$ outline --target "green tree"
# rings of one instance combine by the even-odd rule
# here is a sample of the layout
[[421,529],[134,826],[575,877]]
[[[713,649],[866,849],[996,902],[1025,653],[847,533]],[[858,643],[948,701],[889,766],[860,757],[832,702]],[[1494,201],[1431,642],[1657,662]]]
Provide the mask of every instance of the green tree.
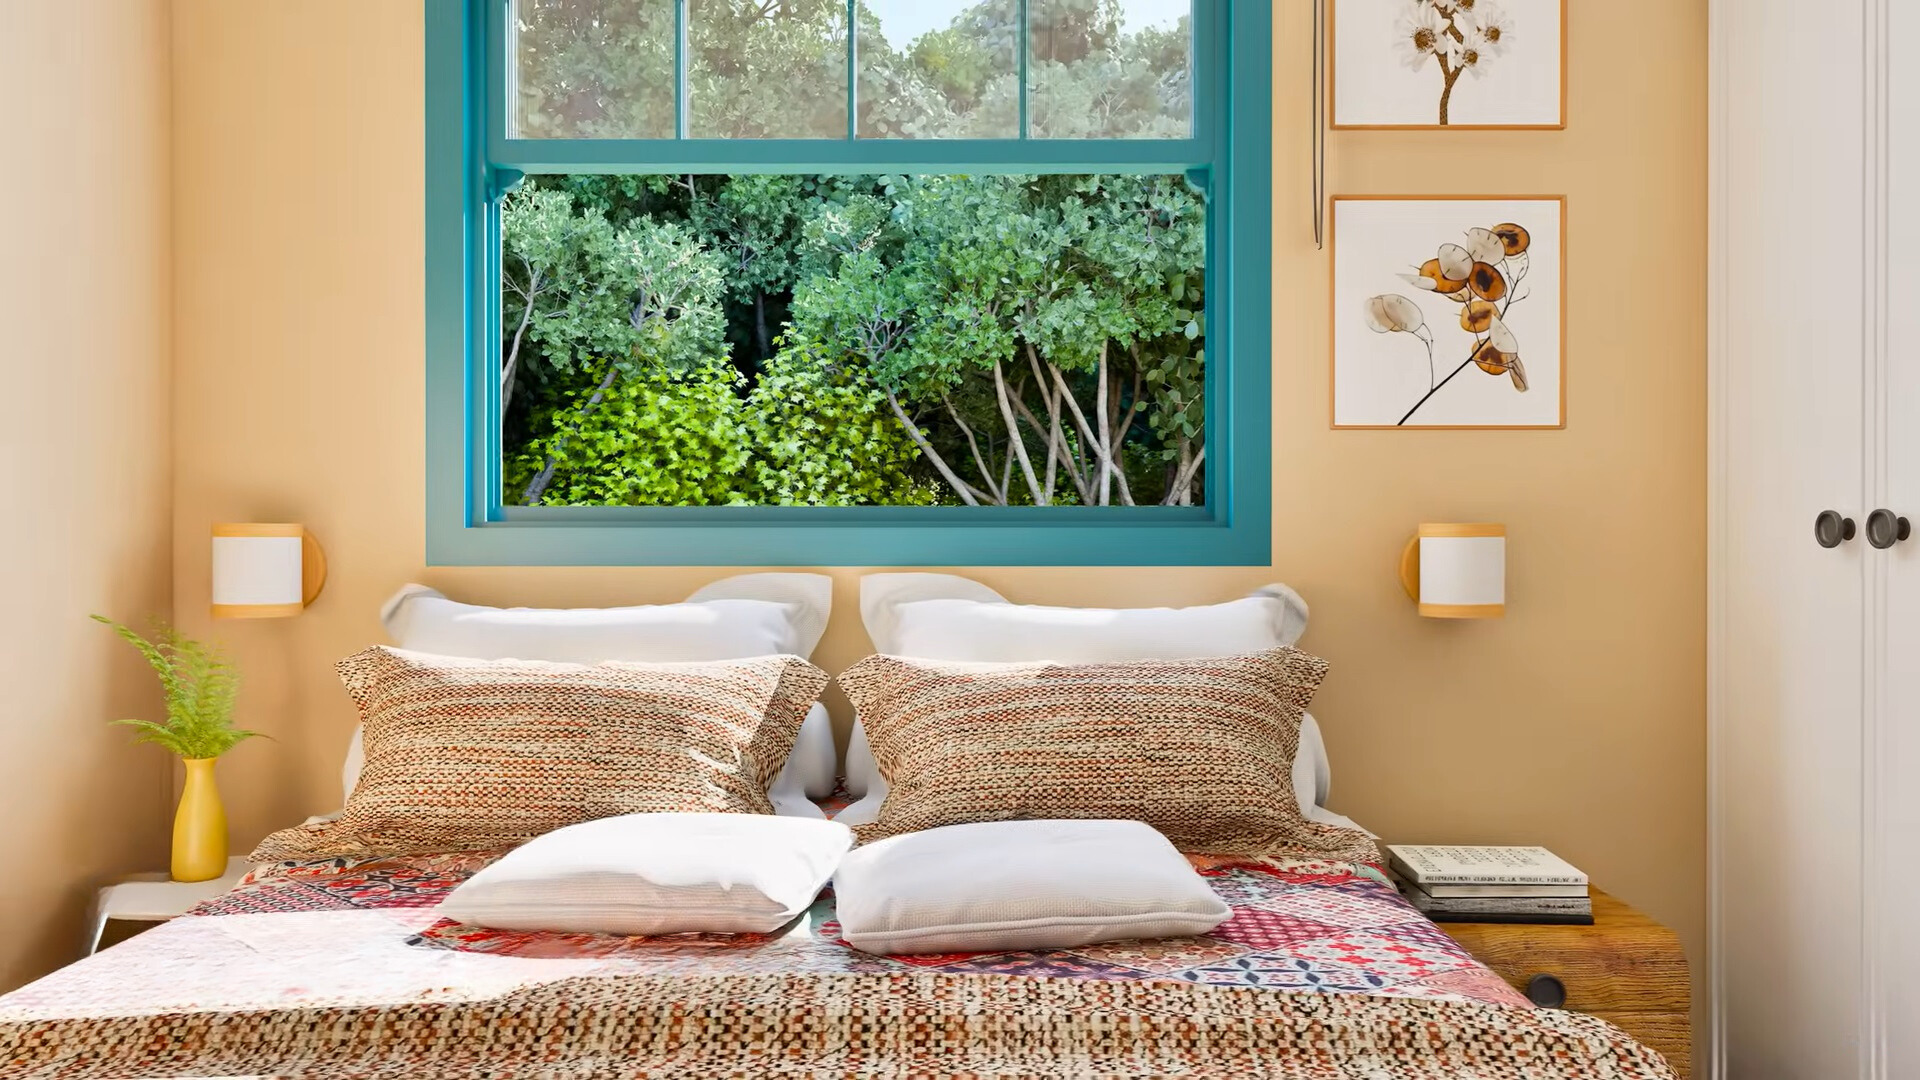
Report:
[[[1137,421],[1163,436],[1193,429],[1153,453],[1178,466],[1156,485],[1166,501],[1188,502],[1200,468],[1190,443],[1201,435],[1194,384],[1202,379],[1204,208],[1181,178],[1097,177],[883,177],[895,210],[877,230],[841,228],[839,210],[805,236],[841,241],[838,247],[801,253],[820,272],[800,284],[793,306],[795,332],[859,363],[885,394],[889,407],[944,480],[968,503],[1046,505],[1061,500],[1063,480],[1082,504],[1134,503],[1125,447],[1142,436]],[[958,452],[943,450],[928,429],[936,423],[958,433]]]
[[625,317],[631,347],[601,356],[604,373],[585,400],[556,419],[556,430],[547,444],[545,465],[530,479],[521,501],[536,505],[570,450],[569,441],[586,430],[608,393],[621,378],[662,371],[673,374],[713,362],[713,357],[724,356],[724,316],[720,300],[725,284],[724,260],[701,244],[682,224],[641,219],[617,235],[610,272],[614,286],[597,283],[592,287],[622,288],[630,299]]
[[693,0],[688,11],[690,133],[697,137],[738,138],[843,138],[847,130],[847,56],[844,0]]
[[502,207],[504,356],[501,373],[502,410],[510,408],[524,371],[542,379],[597,357],[629,353],[639,342],[628,316],[632,306],[631,287],[624,272],[621,235],[596,208],[576,211],[572,197],[562,191],[531,189],[509,193]]
[[527,448],[509,468],[515,474],[545,479],[535,488],[530,480],[528,503],[545,502],[557,505],[705,506],[752,502],[752,490],[742,488],[738,478],[751,459],[751,438],[736,391],[739,378],[725,362],[715,361],[682,373],[653,369],[603,384],[593,401],[565,430]]
[[793,288],[794,252],[799,220],[818,181],[783,175],[746,175],[728,178],[709,194],[691,184],[690,216],[692,226],[708,246],[725,255],[727,298],[751,311],[749,342],[756,365],[772,355],[776,327],[769,307],[777,297]]
[[[529,138],[670,138],[675,135],[675,0],[520,0],[515,6],[516,135]],[[846,7],[840,0],[692,0],[687,29],[689,134],[712,138],[841,138],[847,130]],[[1032,0],[1030,22],[1032,133],[1046,138],[1185,136],[1191,109],[1189,26],[1128,28],[1119,0]],[[910,42],[889,42],[869,3],[855,7],[860,28],[859,131],[864,138],[1017,137],[1019,24],[1014,0],[985,0],[959,12],[949,25]]]
[[887,413],[884,393],[855,373],[829,365],[810,349],[790,348],[780,353],[756,382],[746,404],[746,431],[753,447],[753,478],[759,503],[824,506],[895,505],[933,505],[941,500],[941,487],[922,476],[917,448]]
[[[1193,503],[1205,489],[1205,206],[1182,178],[1103,176],[596,176],[534,177],[504,205],[502,385],[509,488],[520,502],[899,504]],[[688,31],[690,126],[696,137],[845,137],[845,7],[839,0],[694,0]],[[672,0],[518,0],[516,133],[524,137],[672,137]],[[1041,137],[1184,136],[1191,108],[1189,27],[1127,27],[1119,0],[1032,0],[1032,134]],[[859,133],[876,138],[1011,137],[1018,119],[1018,4],[983,0],[915,41],[889,42],[868,4],[860,3]],[[659,478],[647,460],[685,475]]]
[[529,138],[671,138],[675,127],[674,77],[676,18],[673,0],[518,0],[510,10],[516,22],[514,42],[516,135]]

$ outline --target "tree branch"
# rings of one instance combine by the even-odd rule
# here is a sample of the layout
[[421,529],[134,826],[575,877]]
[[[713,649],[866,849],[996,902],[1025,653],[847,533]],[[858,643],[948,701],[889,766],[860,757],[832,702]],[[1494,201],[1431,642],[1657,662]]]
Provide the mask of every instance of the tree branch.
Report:
[[[1084,506],[1088,503],[1088,487],[1083,473],[1076,468],[1074,459],[1070,456],[1065,434],[1059,425],[1056,402],[1054,423],[1048,431],[1049,453],[1049,496],[1053,489],[1053,465],[1056,460],[1074,486]],[[1038,431],[1043,427],[1021,398],[1016,397],[1013,403],[1024,419]]]
[[980,498],[984,494],[961,479],[930,444],[917,425],[902,407],[897,397],[891,390],[883,390],[894,414],[922,453],[967,505],[980,505]]
[[[1070,389],[1066,384],[1062,373],[1056,365],[1052,370],[1054,380],[1060,391],[1060,398],[1066,405],[1082,438],[1082,447],[1091,447],[1096,458],[1102,455],[1101,448],[1091,427]],[[1089,475],[1092,469],[1088,468]],[[1084,458],[1082,463],[1085,468]]]
[[1100,347],[1096,373],[1096,397],[1095,410],[1100,426],[1099,436],[1101,449],[1097,482],[1098,504],[1103,506],[1110,505],[1112,467],[1111,452],[1111,417],[1108,407],[1108,343],[1103,340]]
[[522,342],[534,312],[534,302],[542,291],[540,273],[527,263],[529,274],[528,289],[524,292],[514,290],[524,301],[522,317],[514,333],[501,378],[501,391],[500,414],[504,418],[517,384],[517,373]]
[[1125,414],[1116,425],[1109,455],[1120,462],[1115,469],[1118,491],[1123,505],[1135,505],[1125,467],[1124,444],[1135,417],[1141,410],[1143,379],[1137,344],[1131,347],[1134,364],[1130,403]]
[[524,505],[537,505],[552,480],[568,441],[579,432],[585,421],[602,400],[606,392],[617,379],[620,371],[618,363],[610,361],[608,371],[589,398],[576,413],[572,424],[567,432],[557,437],[549,449],[542,469],[524,491],[522,498]]
[[973,459],[980,474],[988,485],[995,502],[1002,505],[1006,505],[1006,493],[1004,485],[997,489],[992,489],[993,481],[992,472],[982,454],[973,430],[952,403],[949,397],[943,395],[942,402],[948,413],[963,433],[970,448]]
[[1036,505],[1048,505],[1047,494],[1040,487],[1019,428],[1018,420],[1010,404],[1002,364],[997,358],[993,367],[996,394],[1002,416],[1008,430],[1013,451],[1017,454],[1022,472],[1028,484]]
[[[1176,474],[1166,496],[1163,500],[1163,505],[1191,505],[1192,501],[1190,487],[1206,457],[1204,445],[1199,452],[1184,463]],[[1183,440],[1183,454],[1186,446]]]
[[[1086,499],[1086,488],[1083,480],[1076,473],[1067,457],[1067,446],[1061,424],[1058,396],[1043,372],[1036,348],[1031,341],[1026,341],[1025,348],[1030,367],[1048,413],[1048,422],[1046,426],[1048,451],[1047,486],[1050,499],[1054,489],[1056,462],[1065,464],[1083,503]],[[1042,426],[1028,413],[1029,422],[1038,430]],[[1021,410],[1026,411],[1022,399]]]

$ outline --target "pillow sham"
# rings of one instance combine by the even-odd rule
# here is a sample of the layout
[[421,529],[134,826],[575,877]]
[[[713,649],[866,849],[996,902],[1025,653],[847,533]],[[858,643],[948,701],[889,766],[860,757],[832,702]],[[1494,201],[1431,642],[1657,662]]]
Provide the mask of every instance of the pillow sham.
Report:
[[632,935],[770,933],[807,910],[853,843],[851,830],[834,822],[742,814],[652,813],[618,816],[565,827],[532,840],[477,873],[450,893],[437,908],[441,916],[470,925],[503,930]]
[[[816,702],[807,711],[790,754],[768,789],[767,795],[777,815],[823,819],[824,813],[813,800],[832,794],[838,777],[838,756],[833,740],[830,716],[825,706]],[[344,797],[350,798],[364,768],[364,732],[357,725],[350,741],[342,775]]]
[[[761,573],[730,576],[697,589],[684,603],[607,608],[499,608],[459,603],[424,585],[405,585],[382,607],[381,621],[396,645],[411,651],[485,659],[521,659],[584,663],[618,660],[652,662],[721,660],[788,653],[809,659],[825,630],[831,607],[832,580],[824,574]],[[790,758],[769,792],[779,812],[818,817],[821,811],[808,799],[826,797],[836,786],[838,763],[828,712],[821,705],[809,713]],[[356,728],[343,765],[343,791],[350,796],[364,762],[363,735]]]
[[1199,935],[1227,920],[1232,911],[1166,838],[1142,822],[1118,820],[1022,820],[948,826],[881,840],[846,854],[835,877],[836,908],[843,938],[856,949],[885,955],[1068,948],[1106,941]]
[[[1298,747],[1291,772],[1292,787],[1302,814],[1309,820],[1355,828],[1360,827],[1347,818],[1327,810],[1323,804],[1330,790],[1330,765],[1320,727],[1312,713],[1303,713]],[[846,770],[849,795],[857,787],[861,793],[834,816],[835,820],[854,826],[875,820],[888,792],[889,786],[872,754],[863,726],[856,717],[848,749]],[[857,784],[855,774],[862,778]]]
[[590,665],[445,657],[376,646],[341,661],[337,670],[364,719],[367,767],[337,820],[283,830],[267,837],[252,856],[254,861],[483,849],[510,846],[577,822],[639,812],[772,813],[766,789],[794,744],[803,717],[828,677],[797,656],[773,656],[707,663],[652,664],[617,662]]
[[[878,653],[933,659],[1010,662],[1050,660],[1072,663],[1242,655],[1295,644],[1306,629],[1309,609],[1299,594],[1285,584],[1273,583],[1236,602],[1183,608],[1070,608],[1015,604],[985,585],[958,575],[927,573],[867,574],[861,581],[861,615]],[[1317,722],[1307,714],[1292,779],[1303,813],[1310,817],[1346,821],[1320,809],[1330,787],[1330,768]],[[852,823],[873,818],[886,794],[886,783],[875,765],[863,727],[856,718],[846,758],[847,790],[859,801],[841,816]]]
[[1097,662],[1238,655],[1297,643],[1307,627],[1309,608],[1297,592],[1283,584],[1270,584],[1237,601],[1180,608],[1087,608],[1013,604],[988,587],[954,574],[868,574],[861,579],[861,616],[877,650],[881,654],[1013,663],[1044,658],[1066,662]]
[[602,608],[498,608],[457,602],[424,585],[406,585],[382,607],[381,620],[388,633],[402,648],[441,655],[577,662],[624,660],[656,662],[693,661],[785,654],[809,657],[823,635],[831,605],[831,578],[815,573],[740,574],[698,589],[683,603]]
[[837,678],[861,715],[874,754],[891,787],[876,821],[854,827],[861,842],[947,825],[1027,818],[1111,818],[1144,821],[1187,851],[1261,855],[1286,852],[1359,861],[1378,860],[1365,833],[1305,820],[1289,782],[1303,712],[1327,672],[1326,662],[1290,647],[1243,656],[1070,665],[1057,663],[991,664],[870,656]]

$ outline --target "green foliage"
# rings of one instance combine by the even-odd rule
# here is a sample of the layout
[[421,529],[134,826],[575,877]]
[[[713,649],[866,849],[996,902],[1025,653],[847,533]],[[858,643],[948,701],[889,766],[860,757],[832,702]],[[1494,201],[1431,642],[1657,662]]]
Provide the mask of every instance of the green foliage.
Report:
[[690,133],[696,137],[747,138],[844,138],[847,127],[845,1],[841,0],[699,0],[691,5],[688,30]]
[[654,0],[519,0],[511,10],[516,20],[516,134],[530,138],[668,138],[674,134],[675,106],[672,92],[677,21],[673,4]]
[[[923,408],[940,407],[959,428],[1006,427],[1001,384],[1010,410],[1026,404],[1037,422],[1016,424],[1028,456],[1044,460],[1050,447],[1079,446],[1083,459],[1101,439],[1114,443],[1113,461],[1130,480],[1128,464],[1185,461],[1204,440],[1205,209],[1183,178],[1156,176],[882,176],[876,180],[891,211],[849,228],[850,211],[827,212],[802,236],[800,262],[815,272],[798,286],[792,307],[794,332],[861,366],[882,389]],[[1020,501],[997,479],[993,453],[976,454],[970,442],[957,470],[996,502]],[[950,410],[950,402],[984,381],[995,391],[982,409]],[[1037,475],[1026,493],[1033,502],[1059,502],[1063,489]],[[1097,409],[1103,381],[1116,430],[1101,432]],[[1047,406],[1048,396],[1064,383],[1072,393],[1069,407]],[[1078,490],[1083,501],[1103,501],[1102,492]],[[1187,490],[1197,489],[1202,474],[1195,470]]]
[[219,758],[236,745],[261,733],[233,727],[233,715],[238,689],[238,675],[219,649],[186,637],[171,627],[160,626],[151,640],[124,625],[99,615],[92,615],[137,649],[155,671],[165,697],[166,719],[160,722],[132,719],[112,721],[136,730],[136,741],[156,744],[187,760]]
[[885,413],[884,395],[846,372],[831,370],[799,351],[782,352],[743,396],[744,379],[716,360],[683,372],[653,371],[616,381],[594,405],[564,419],[554,434],[531,444],[507,461],[509,488],[521,489],[551,460],[557,466],[539,501],[548,505],[692,506],[739,505],[931,505],[939,500],[939,489],[916,474],[917,454],[910,440]]
[[[674,136],[674,0],[518,0],[514,133],[523,138],[669,138]],[[846,132],[846,6],[842,0],[693,0],[687,29],[689,134],[706,138],[843,138]],[[1187,134],[1192,105],[1188,19],[1173,28],[1125,26],[1120,0],[1031,0],[1032,134],[1042,137],[1173,137]],[[981,0],[915,41],[889,41],[869,2],[855,6],[860,25],[858,130],[863,138],[1018,138],[1018,9],[1014,0]]]
[[[590,176],[535,177],[504,202],[502,397],[508,502],[623,505],[1190,502],[1204,490],[1205,205],[1181,176]],[[688,9],[690,125],[694,137],[845,137],[845,6],[840,0],[697,0]],[[672,3],[661,0],[519,0],[517,132],[526,137],[670,137],[672,118]],[[1030,0],[1035,137],[1184,136],[1191,108],[1189,27],[1127,27],[1119,0]],[[1012,137],[1017,135],[1019,3],[981,0],[912,42],[891,42],[868,3],[855,6],[861,30],[858,128],[863,137]]]
[[608,356],[624,375],[648,368],[685,371],[724,354],[724,314],[720,300],[727,286],[726,261],[688,227],[676,222],[639,219],[621,234],[619,251],[624,260],[614,269],[622,281],[631,283],[633,300],[627,319],[638,339],[628,353]]
[[940,487],[922,476],[916,447],[887,412],[884,395],[868,382],[845,370],[834,370],[804,350],[788,350],[775,359],[757,381],[745,409],[754,452],[755,501],[769,504],[831,506],[892,505],[933,505],[943,500]]
[[708,506],[750,501],[739,489],[738,478],[750,459],[748,434],[741,417],[735,386],[739,378],[724,364],[710,363],[681,374],[657,369],[616,380],[598,401],[581,407],[555,434],[532,444],[508,462],[508,484],[520,487],[551,461],[556,468],[539,501],[549,505],[655,505]]
[[509,194],[503,206],[503,323],[511,339],[524,328],[525,343],[546,369],[574,367],[595,357],[625,355],[639,344],[629,316],[632,306],[632,283],[628,280],[629,258],[622,236],[598,208],[586,207],[576,212],[573,199],[564,192],[534,188]]

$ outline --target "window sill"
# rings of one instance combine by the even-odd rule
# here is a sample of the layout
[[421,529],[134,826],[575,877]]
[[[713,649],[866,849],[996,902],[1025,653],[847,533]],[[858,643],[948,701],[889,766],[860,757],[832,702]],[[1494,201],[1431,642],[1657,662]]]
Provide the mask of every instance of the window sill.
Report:
[[721,507],[690,509],[656,508],[509,508],[501,520],[466,526],[428,524],[427,561],[430,565],[980,566],[984,565],[1163,566],[1177,565],[1270,566],[1270,522],[1222,523],[1200,508],[873,508]]

